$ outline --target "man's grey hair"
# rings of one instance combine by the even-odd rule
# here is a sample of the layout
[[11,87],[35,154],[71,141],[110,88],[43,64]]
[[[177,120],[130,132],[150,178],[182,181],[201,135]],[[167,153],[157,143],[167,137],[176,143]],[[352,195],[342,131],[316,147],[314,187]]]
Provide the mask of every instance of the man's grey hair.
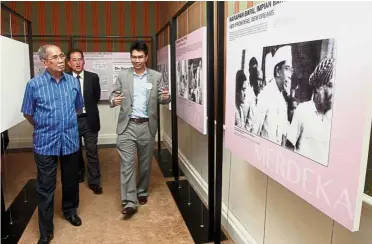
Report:
[[46,60],[48,57],[48,48],[55,45],[50,44],[46,44],[42,46],[41,46],[38,51],[38,55],[40,60]]

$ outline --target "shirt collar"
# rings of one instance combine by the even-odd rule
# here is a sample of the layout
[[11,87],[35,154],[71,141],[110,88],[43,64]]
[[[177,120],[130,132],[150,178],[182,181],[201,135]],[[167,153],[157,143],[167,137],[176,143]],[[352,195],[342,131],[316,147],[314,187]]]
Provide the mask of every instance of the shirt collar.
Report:
[[[282,93],[281,93],[274,77],[269,83],[268,86],[271,85],[271,90],[277,95],[282,97]],[[284,100],[284,97],[283,98]]]
[[[55,80],[53,76],[52,78],[52,76],[47,69],[45,69],[44,76],[49,80],[51,80],[53,78]],[[65,78],[65,72],[62,72],[61,76],[61,80]]]
[[[79,75],[81,79],[84,79],[84,72],[85,74],[84,69]],[[72,72],[73,76],[76,78],[78,74],[77,74],[74,72]]]
[[145,68],[145,70],[143,74],[142,75],[138,75],[135,71],[133,68],[133,75],[138,77],[142,77],[146,75],[147,75],[147,68]]
[[315,105],[315,103],[312,99],[311,102],[311,109],[319,116],[323,116],[328,119],[331,119],[332,113],[332,109],[331,109],[328,111],[323,115],[319,113]]

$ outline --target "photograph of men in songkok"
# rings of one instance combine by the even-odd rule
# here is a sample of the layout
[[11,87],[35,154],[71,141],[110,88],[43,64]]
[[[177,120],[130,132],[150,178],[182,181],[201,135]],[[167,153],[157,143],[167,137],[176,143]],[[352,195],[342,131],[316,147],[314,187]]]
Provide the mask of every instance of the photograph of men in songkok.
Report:
[[162,74],[162,78],[161,82],[160,87],[165,89],[168,90],[169,90],[169,69],[168,64],[158,64],[157,66],[157,70]]
[[192,59],[188,60],[189,70],[188,80],[189,84],[189,100],[198,104],[202,105],[202,81],[203,83],[202,76],[202,59],[200,58],[194,58],[196,59]]
[[187,60],[181,60],[177,62],[176,75],[176,80],[178,92],[178,95],[183,98],[188,99],[189,96],[188,95],[189,90],[188,87],[188,64]]
[[[327,39],[263,47],[261,56],[249,56],[251,52],[247,49],[242,50],[242,60],[241,69],[236,72],[236,93],[235,130],[251,133],[293,151],[322,165],[328,166],[328,161],[332,119],[332,109],[334,94],[336,55],[336,44],[334,39]],[[255,53],[261,54],[261,50]]]

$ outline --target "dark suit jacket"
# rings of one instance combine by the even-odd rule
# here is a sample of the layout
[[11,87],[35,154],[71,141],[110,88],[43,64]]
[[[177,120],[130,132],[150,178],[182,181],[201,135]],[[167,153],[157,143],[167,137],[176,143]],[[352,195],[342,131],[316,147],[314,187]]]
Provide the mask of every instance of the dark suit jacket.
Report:
[[[97,105],[100,99],[101,93],[99,78],[97,74],[84,70],[83,92],[84,104],[87,115],[87,121],[89,129],[94,133],[99,132],[100,128],[100,121],[99,114],[98,105]],[[71,71],[70,73],[67,74],[73,75]]]

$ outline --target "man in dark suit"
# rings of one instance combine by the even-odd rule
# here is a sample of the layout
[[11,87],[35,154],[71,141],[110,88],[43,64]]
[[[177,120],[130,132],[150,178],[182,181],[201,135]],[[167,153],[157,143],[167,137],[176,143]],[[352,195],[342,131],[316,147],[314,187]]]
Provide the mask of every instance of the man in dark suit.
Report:
[[83,52],[78,49],[73,49],[68,52],[67,57],[68,64],[72,70],[70,74],[77,78],[80,82],[82,94],[83,94],[84,104],[83,113],[78,116],[78,123],[80,138],[80,148],[79,152],[80,156],[79,169],[79,182],[83,182],[85,170],[84,161],[82,153],[82,137],[84,137],[84,142],[86,149],[88,177],[88,184],[90,189],[96,194],[102,194],[102,189],[100,179],[100,168],[97,149],[98,133],[100,129],[100,122],[98,106],[97,105],[100,99],[101,91],[98,74],[84,70],[84,64],[85,64]]

